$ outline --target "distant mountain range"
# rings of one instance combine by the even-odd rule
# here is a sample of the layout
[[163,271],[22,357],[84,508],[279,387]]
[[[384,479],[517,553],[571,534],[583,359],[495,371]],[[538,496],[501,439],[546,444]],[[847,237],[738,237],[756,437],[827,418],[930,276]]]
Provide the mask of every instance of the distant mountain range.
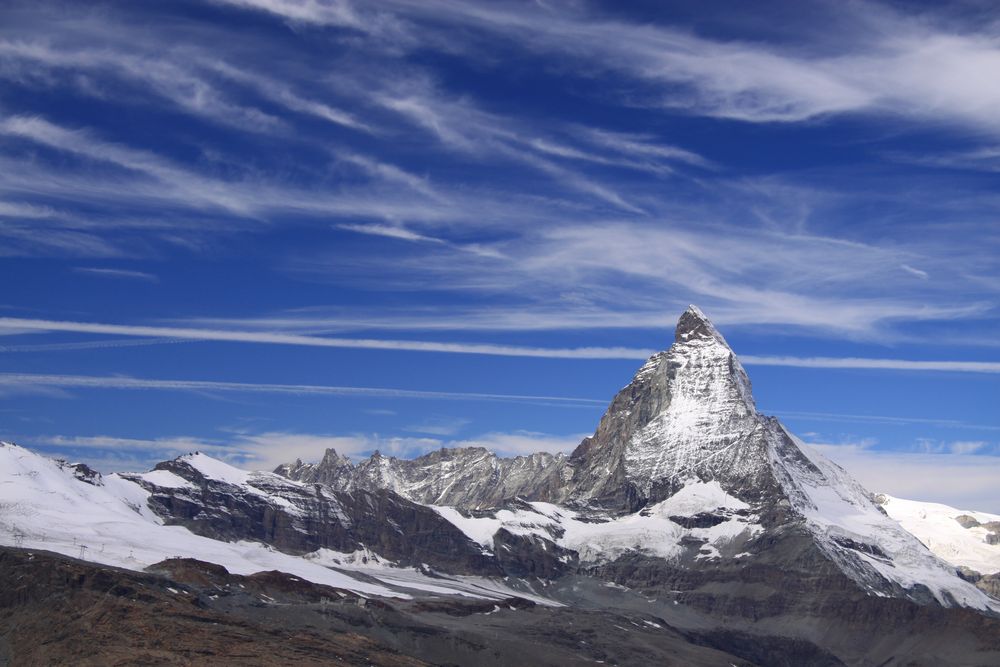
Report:
[[[504,648],[515,635],[540,647],[532,655],[539,665],[602,661],[623,664],[668,663],[683,652],[689,664],[1000,664],[1000,517],[871,494],[840,468],[794,437],[778,420],[757,412],[747,375],[725,339],[693,305],[680,318],[671,348],[650,358],[613,400],[594,432],[568,456],[543,454],[503,459],[482,448],[445,449],[408,461],[376,454],[357,464],[329,449],[319,463],[290,462],[271,472],[246,472],[198,452],[159,464],[147,473],[101,475],[83,465],[52,461],[12,444],[0,445],[0,538],[15,554],[42,550],[132,571],[148,571],[197,593],[212,614],[232,595],[211,597],[210,590],[231,590],[237,578],[267,571],[340,591],[340,599],[370,599],[429,627],[457,632],[482,645],[482,654],[400,630],[400,635],[361,631],[381,648],[431,663],[523,664],[520,649]],[[281,625],[322,610],[298,598],[280,605],[274,591],[259,598]],[[225,566],[210,586],[205,563]],[[530,616],[534,633],[515,630]],[[179,558],[199,563],[178,573]],[[257,619],[246,601],[234,608]],[[44,568],[69,567],[54,557]],[[9,655],[22,650],[7,636]],[[480,600],[471,612],[460,601]]]

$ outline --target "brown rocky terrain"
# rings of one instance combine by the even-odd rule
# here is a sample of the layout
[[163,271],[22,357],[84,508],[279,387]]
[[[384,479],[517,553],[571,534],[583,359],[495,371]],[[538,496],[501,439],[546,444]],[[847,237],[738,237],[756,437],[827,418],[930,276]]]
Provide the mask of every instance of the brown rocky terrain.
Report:
[[[398,653],[356,632],[324,632],[262,623],[245,614],[226,613],[203,603],[203,591],[233,577],[217,566],[199,567],[173,565],[164,569],[190,581],[187,585],[160,575],[139,573],[88,563],[48,553],[0,549],[0,664],[14,666],[43,665],[274,665],[295,663],[301,665],[369,664],[390,667],[414,667],[428,663]],[[283,599],[305,601],[326,593],[346,604],[357,603],[357,596],[309,584],[298,590],[290,587],[287,575],[264,575],[247,578],[248,596],[269,594]]]
[[726,665],[752,667],[753,663],[707,645],[706,641],[668,627],[661,621],[640,622],[633,616],[602,612],[539,607],[523,599],[489,601],[430,597],[423,600],[369,600],[343,590],[313,584],[283,573],[267,572],[245,577],[228,573],[225,568],[189,559],[169,559],[141,573],[94,564],[51,553],[7,548],[0,550],[0,665],[335,665],[415,666],[422,665],[591,665],[595,664]]

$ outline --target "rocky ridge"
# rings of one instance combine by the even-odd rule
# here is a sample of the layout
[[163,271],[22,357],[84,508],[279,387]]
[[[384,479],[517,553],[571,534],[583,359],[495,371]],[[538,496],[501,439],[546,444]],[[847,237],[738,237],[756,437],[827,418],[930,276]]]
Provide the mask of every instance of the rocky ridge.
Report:
[[[443,450],[409,461],[376,455],[356,465],[330,450],[319,465],[289,464],[275,471],[292,479],[320,479],[334,488],[380,487],[419,503],[458,506],[445,515],[468,534],[502,528],[535,535],[588,556],[580,559],[600,562],[629,550],[694,564],[723,557],[751,559],[774,549],[774,541],[799,536],[823,560],[870,593],[950,605],[969,605],[984,609],[995,605],[886,515],[867,492],[842,469],[808,448],[774,419],[756,411],[749,379],[728,343],[700,310],[692,306],[680,317],[671,348],[651,357],[612,401],[594,433],[568,457],[500,459],[483,449]],[[516,500],[531,502],[519,513],[476,514],[468,510],[494,507]],[[663,514],[688,489],[696,496],[688,516]],[[715,531],[691,527],[699,520],[715,525]],[[740,503],[740,515],[726,514],[724,507]],[[607,527],[604,531],[585,527],[587,520]],[[708,484],[714,484],[713,493],[701,493]],[[538,503],[562,507],[555,511]]]
[[[890,517],[854,479],[789,433],[779,421],[756,411],[748,378],[728,343],[694,306],[681,316],[671,348],[650,358],[613,400],[594,432],[569,456],[536,455],[504,460],[481,448],[441,450],[408,462],[378,454],[356,464],[330,449],[318,464],[289,463],[273,473],[243,471],[197,452],[161,463],[147,473],[101,475],[83,466],[53,462],[14,445],[0,444],[0,532],[19,546],[54,550],[133,570],[184,557],[222,564],[239,577],[269,569],[364,596],[420,601],[416,608],[430,610],[457,596],[481,600],[484,609],[515,597],[545,608],[569,608],[570,619],[614,609],[635,611],[637,628],[654,612],[690,640],[760,664],[940,664],[986,664],[1000,655],[999,603],[987,595],[992,580],[943,561]],[[955,530],[990,532],[990,520],[969,515]]]

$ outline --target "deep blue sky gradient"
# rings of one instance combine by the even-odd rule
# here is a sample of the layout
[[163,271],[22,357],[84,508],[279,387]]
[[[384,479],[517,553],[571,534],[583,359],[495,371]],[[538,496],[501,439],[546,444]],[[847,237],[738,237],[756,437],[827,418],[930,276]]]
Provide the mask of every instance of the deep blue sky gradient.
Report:
[[[990,3],[713,2],[709,3],[477,3],[454,0],[296,3],[289,0],[218,0],[214,2],[6,2],[0,10],[0,285],[0,437],[107,469],[138,468],[198,447],[249,468],[320,456],[327,445],[360,457],[376,449],[407,457],[438,447],[481,443],[508,455],[543,449],[567,451],[595,426],[607,402],[650,352],[670,345],[674,321],[689,302],[701,305],[747,362],[759,405],[878,490],[1000,512],[1000,435],[1000,202],[999,13]],[[503,345],[514,354],[474,354],[171,339],[175,328],[337,338]],[[278,391],[273,384],[523,396],[505,400]],[[244,389],[115,387],[119,379],[243,383]],[[163,335],[89,332],[78,323],[161,326]],[[846,359],[892,359],[893,369],[837,368]],[[952,361],[939,371],[912,370],[910,361]]]

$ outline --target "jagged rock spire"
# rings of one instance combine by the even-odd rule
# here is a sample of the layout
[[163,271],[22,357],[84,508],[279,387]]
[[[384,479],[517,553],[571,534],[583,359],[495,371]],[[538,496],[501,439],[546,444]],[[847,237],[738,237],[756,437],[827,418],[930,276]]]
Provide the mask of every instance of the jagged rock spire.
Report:
[[536,460],[500,460],[484,451],[465,449],[446,455],[434,453],[413,461],[385,457],[377,452],[357,465],[330,449],[320,464],[284,465],[278,472],[300,480],[331,482],[342,488],[386,486],[432,504],[468,504],[493,503],[516,496],[554,502],[577,501],[619,511],[631,511],[670,494],[673,488],[692,476],[707,479],[724,479],[735,494],[759,487],[766,460],[759,435],[761,423],[751,396],[749,380],[728,344],[701,309],[692,305],[680,316],[671,349],[653,355],[614,398],[592,437],[586,438],[568,459]]
[[652,356],[613,400],[592,438],[588,438],[573,455],[575,466],[573,496],[581,501],[595,502],[610,508],[629,509],[670,496],[676,488],[690,478],[719,480],[732,493],[749,497],[767,482],[767,454],[761,434],[764,426],[753,402],[749,379],[729,345],[701,310],[692,305],[680,317],[671,349]]
[[729,349],[729,345],[710,320],[696,305],[689,305],[679,319],[675,332],[675,342],[680,343],[700,339],[709,339],[715,341]]

